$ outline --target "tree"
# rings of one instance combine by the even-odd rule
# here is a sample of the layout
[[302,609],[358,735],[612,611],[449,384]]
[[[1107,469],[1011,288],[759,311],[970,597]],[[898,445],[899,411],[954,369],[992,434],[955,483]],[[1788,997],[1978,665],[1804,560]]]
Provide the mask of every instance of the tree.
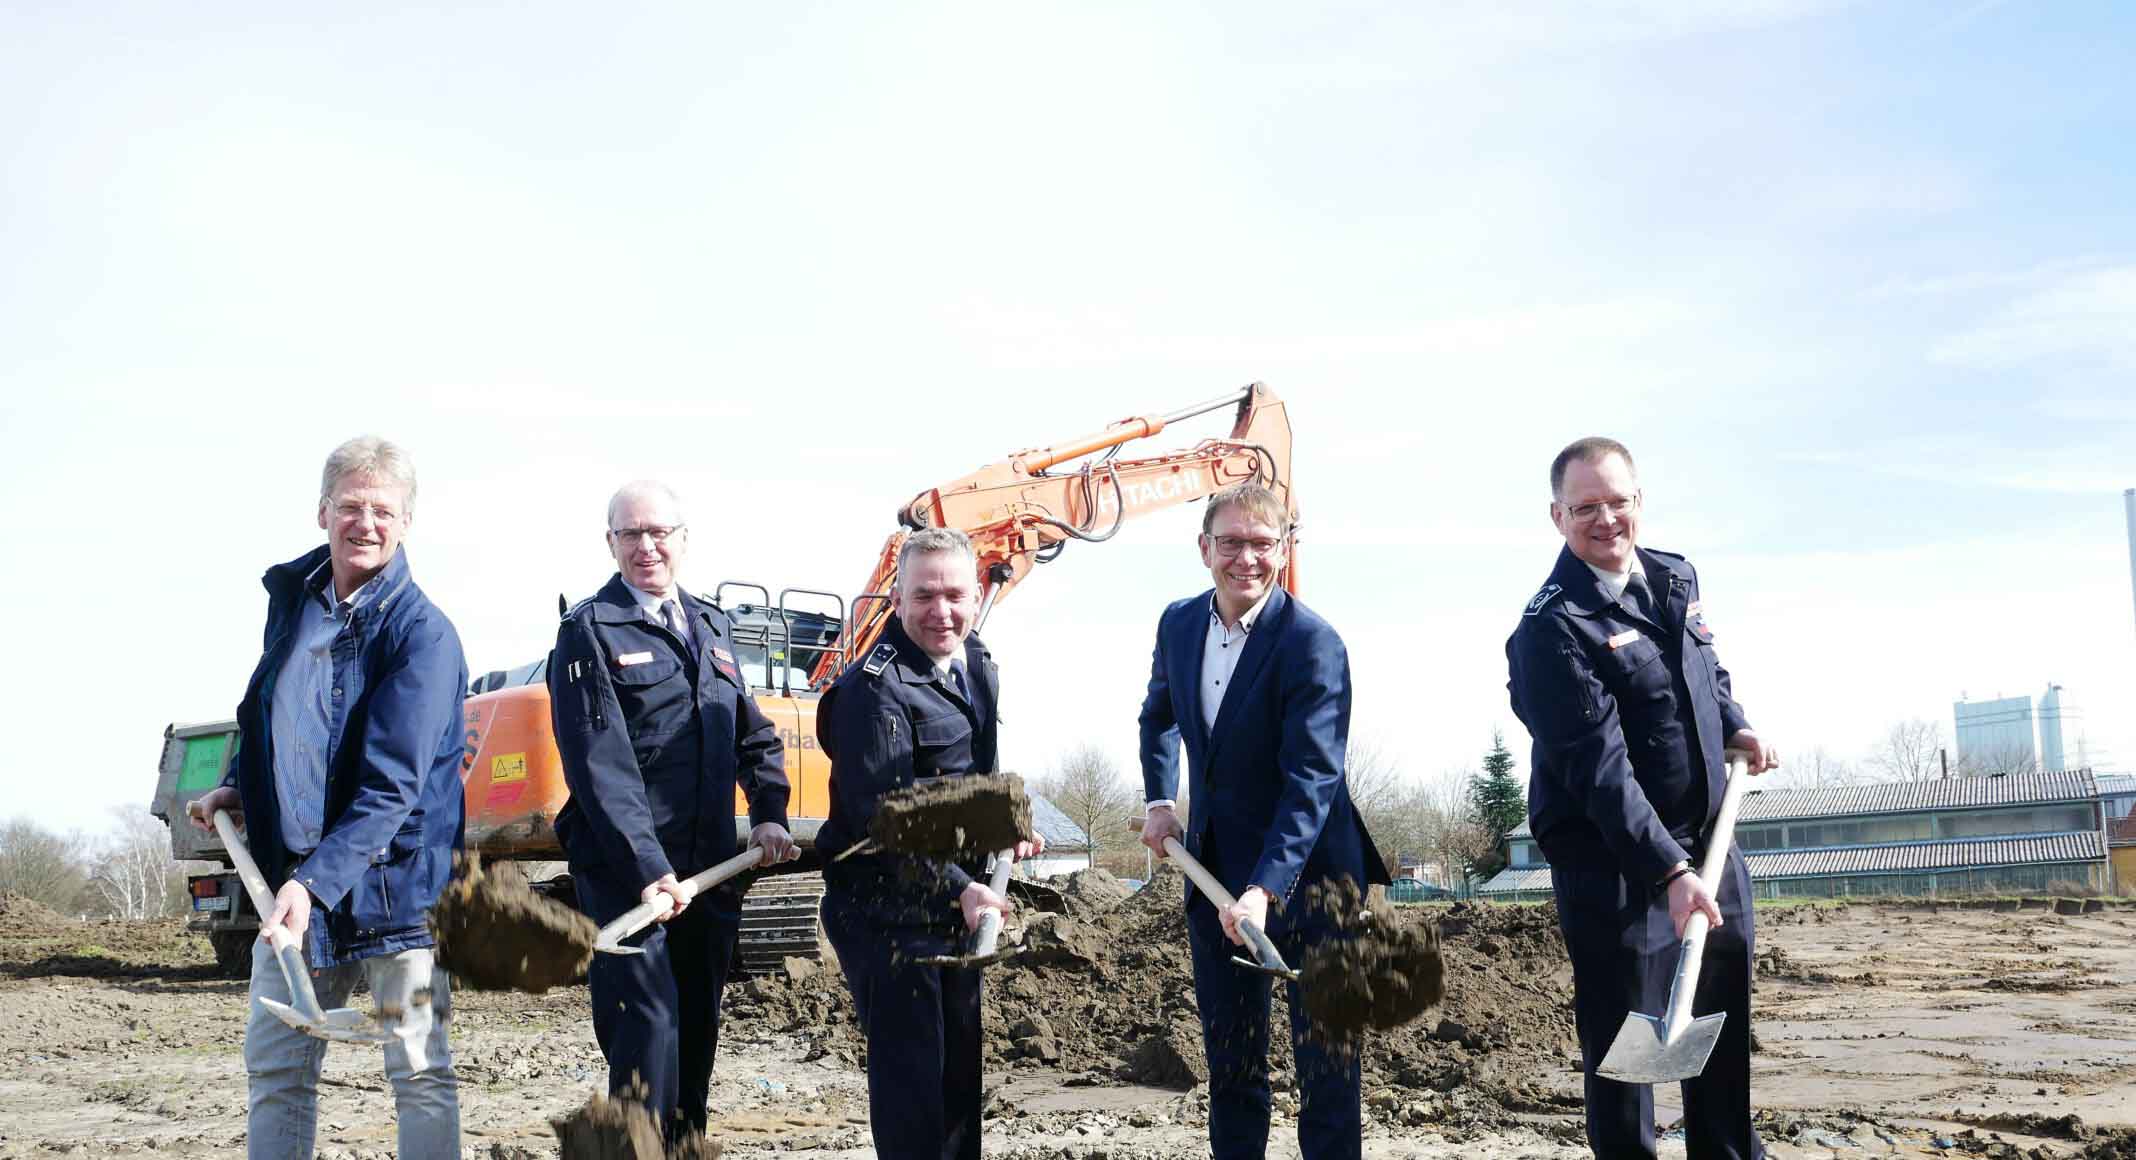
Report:
[[1095,866],[1102,850],[1129,845],[1129,821],[1139,813],[1140,796],[1128,783],[1115,762],[1095,744],[1082,743],[1063,756],[1052,773],[1038,780],[1035,787],[1087,835],[1089,843],[1089,864]]
[[113,916],[133,920],[162,917],[175,912],[183,892],[182,875],[170,852],[169,837],[164,825],[143,809],[116,806],[110,811],[114,821],[113,831],[96,844],[90,885]]
[[1422,853],[1427,830],[1420,823],[1419,797],[1375,738],[1351,737],[1345,757],[1345,772],[1349,795],[1365,827],[1387,863],[1389,874],[1399,870],[1399,858],[1402,852]]
[[1448,887],[1459,887],[1473,878],[1492,856],[1498,840],[1475,819],[1468,791],[1477,774],[1471,770],[1449,770],[1419,787],[1417,796],[1426,832],[1425,851],[1441,871]]
[[0,892],[24,896],[63,913],[74,912],[80,902],[87,877],[83,867],[83,843],[78,835],[63,835],[49,831],[29,819],[16,818],[0,826]]
[[1968,748],[1956,763],[1953,772],[1969,776],[1996,776],[2038,772],[2040,768],[2038,758],[2029,739]]
[[1492,852],[1476,869],[1487,875],[1495,872],[1506,863],[1503,848],[1506,837],[1527,818],[1527,808],[1524,787],[1514,775],[1515,759],[1504,744],[1502,732],[1494,729],[1492,747],[1484,757],[1482,772],[1472,776],[1468,784],[1468,799],[1472,819],[1490,835]]
[[1867,763],[1885,780],[1896,781],[1932,780],[1942,776],[1943,733],[1940,724],[1930,720],[1915,718],[1894,723]]
[[1789,754],[1784,765],[1775,773],[1763,776],[1772,779],[1773,788],[1806,790],[1838,788],[1863,784],[1867,780],[1858,768],[1832,754],[1824,746],[1813,746],[1803,751]]

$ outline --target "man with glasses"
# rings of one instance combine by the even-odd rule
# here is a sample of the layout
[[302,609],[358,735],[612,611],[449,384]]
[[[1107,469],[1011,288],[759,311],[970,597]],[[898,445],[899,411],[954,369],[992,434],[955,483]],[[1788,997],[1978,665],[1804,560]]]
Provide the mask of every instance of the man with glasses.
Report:
[[411,526],[417,484],[411,461],[397,445],[369,435],[343,443],[326,460],[316,515],[328,542],[262,577],[270,599],[263,652],[236,716],[244,739],[226,782],[189,807],[194,823],[205,830],[218,809],[240,815],[250,853],[276,894],[254,950],[243,1053],[249,1080],[247,1152],[256,1159],[312,1156],[317,1118],[317,1090],[326,1044],[286,1025],[256,1000],[292,1001],[266,932],[279,924],[303,947],[322,1006],[341,1007],[359,980],[366,982],[383,1022],[395,1032],[384,1058],[396,1102],[399,1156],[414,1158],[460,1157],[457,1083],[446,1037],[451,988],[436,964],[426,917],[450,874],[453,851],[461,846],[464,812],[460,775],[466,666],[455,628],[413,581],[401,542]]
[[1747,751],[1753,775],[1778,764],[1776,754],[1752,731],[1715,654],[1695,571],[1682,557],[1637,546],[1642,502],[1630,453],[1620,442],[1592,436],[1569,445],[1553,460],[1551,518],[1565,543],[1549,581],[1531,600],[1507,645],[1512,707],[1534,738],[1529,823],[1551,867],[1559,918],[1574,970],[1576,1021],[1584,1058],[1588,1139],[1598,1157],[1655,1156],[1651,1087],[1603,1079],[1596,1070],[1629,1012],[1660,1013],[1667,1000],[1683,929],[1691,914],[1703,911],[1712,923],[1693,1012],[1728,1012],[1706,1071],[1682,1085],[1687,1152],[1695,1160],[1763,1155],[1751,1125],[1749,1028],[1753,943],[1750,884],[1740,851],[1731,850],[1717,896],[1708,892],[1694,868],[1725,789],[1724,747]]
[[610,1093],[621,1096],[642,1082],[644,1099],[673,1139],[704,1128],[719,1027],[721,995],[739,936],[740,894],[727,888],[699,900],[684,880],[738,852],[733,808],[737,785],[748,795],[751,843],[763,847],[765,866],[799,856],[785,825],[789,791],[779,734],[752,698],[736,659],[733,628],[723,612],[682,589],[678,581],[689,543],[681,501],[667,485],[643,480],[622,487],[609,502],[606,542],[619,570],[600,591],[564,614],[548,671],[554,729],[570,794],[556,821],[582,911],[603,925],[639,904],[665,895],[674,907],[638,942],[642,955],[597,955],[588,974],[596,1036],[610,1067]]
[[[1249,483],[1226,488],[1209,499],[1198,548],[1215,588],[1169,605],[1160,619],[1146,698],[1140,715],[1141,761],[1148,805],[1142,841],[1161,857],[1165,837],[1175,837],[1236,897],[1236,904],[1220,912],[1191,886],[1187,896],[1188,932],[1208,1066],[1211,1145],[1217,1160],[1265,1155],[1271,1103],[1267,1064],[1270,979],[1232,964],[1242,919],[1261,926],[1295,967],[1313,944],[1333,935],[1327,918],[1304,907],[1305,887],[1345,877],[1364,886],[1391,880],[1349,797],[1344,770],[1352,691],[1346,649],[1335,630],[1278,585],[1293,528],[1285,503],[1265,487]],[[1358,1157],[1361,1150],[1360,1068],[1356,1053],[1335,1054],[1308,1025],[1297,983],[1287,987],[1300,1107],[1298,1136],[1307,1160]],[[1191,809],[1184,825],[1178,815],[1178,751],[1185,743]]]

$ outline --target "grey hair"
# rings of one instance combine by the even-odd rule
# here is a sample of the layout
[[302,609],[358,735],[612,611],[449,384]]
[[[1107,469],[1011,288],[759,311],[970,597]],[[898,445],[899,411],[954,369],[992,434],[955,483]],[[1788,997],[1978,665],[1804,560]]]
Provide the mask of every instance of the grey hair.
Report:
[[340,480],[352,474],[373,476],[403,488],[406,496],[406,505],[411,511],[415,505],[417,482],[412,460],[400,446],[378,436],[366,435],[350,439],[337,447],[327,458],[322,474],[320,499],[322,504],[331,503]]
[[[956,553],[975,562],[975,553],[969,538],[964,532],[955,529],[935,527],[919,530],[908,536],[900,547],[897,559],[897,567],[901,585],[903,576],[907,575],[912,558],[919,555],[938,553]],[[973,571],[976,578],[976,562]]]
[[668,484],[656,480],[640,479],[625,484],[614,493],[607,506],[606,525],[609,530],[615,530],[615,520],[619,509],[628,499],[642,497],[656,497],[665,499],[672,505],[678,523],[686,522],[684,515],[684,504],[680,495]]
[[1636,482],[1637,470],[1630,451],[1619,441],[1604,436],[1588,436],[1571,443],[1558,453],[1551,464],[1550,479],[1553,499],[1562,498],[1564,478],[1572,462],[1585,462],[1598,465],[1611,454],[1620,456]]

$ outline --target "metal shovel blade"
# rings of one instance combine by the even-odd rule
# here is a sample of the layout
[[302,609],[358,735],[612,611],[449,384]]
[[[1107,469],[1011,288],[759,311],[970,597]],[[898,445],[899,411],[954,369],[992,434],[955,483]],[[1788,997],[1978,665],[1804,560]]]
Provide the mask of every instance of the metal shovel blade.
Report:
[[291,1027],[314,1037],[333,1041],[363,1043],[388,1043],[394,1038],[391,1033],[382,1029],[370,1014],[351,1008],[342,1008],[322,1011],[318,1019],[307,1018],[294,1007],[263,996],[258,1000],[266,1009]]
[[1714,1048],[1727,1015],[1724,1011],[1690,1019],[1671,1042],[1664,1019],[1636,1013],[1629,1013],[1598,1070],[1599,1075],[1621,1082],[1651,1084],[1684,1080],[1701,1075]]

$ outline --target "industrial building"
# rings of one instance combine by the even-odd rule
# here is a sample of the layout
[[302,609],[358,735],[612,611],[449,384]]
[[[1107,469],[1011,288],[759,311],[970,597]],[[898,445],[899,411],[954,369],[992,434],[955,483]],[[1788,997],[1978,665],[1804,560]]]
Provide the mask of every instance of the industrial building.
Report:
[[2029,695],[1981,701],[1960,700],[1953,705],[1957,756],[1962,760],[1970,759],[1974,768],[2003,773],[2042,768],[2035,733],[2033,703]]
[[[1736,831],[1758,898],[1898,895],[1918,897],[2022,893],[2093,893],[2136,887],[2136,833],[2131,833],[2130,864],[2117,879],[2108,858],[2105,806],[2099,783],[2089,769],[1881,784],[1826,789],[1753,791],[1744,800]],[[1536,900],[1550,898],[1550,870],[1525,822],[1509,836],[1511,865],[1479,889],[1479,896],[1501,900]]]

